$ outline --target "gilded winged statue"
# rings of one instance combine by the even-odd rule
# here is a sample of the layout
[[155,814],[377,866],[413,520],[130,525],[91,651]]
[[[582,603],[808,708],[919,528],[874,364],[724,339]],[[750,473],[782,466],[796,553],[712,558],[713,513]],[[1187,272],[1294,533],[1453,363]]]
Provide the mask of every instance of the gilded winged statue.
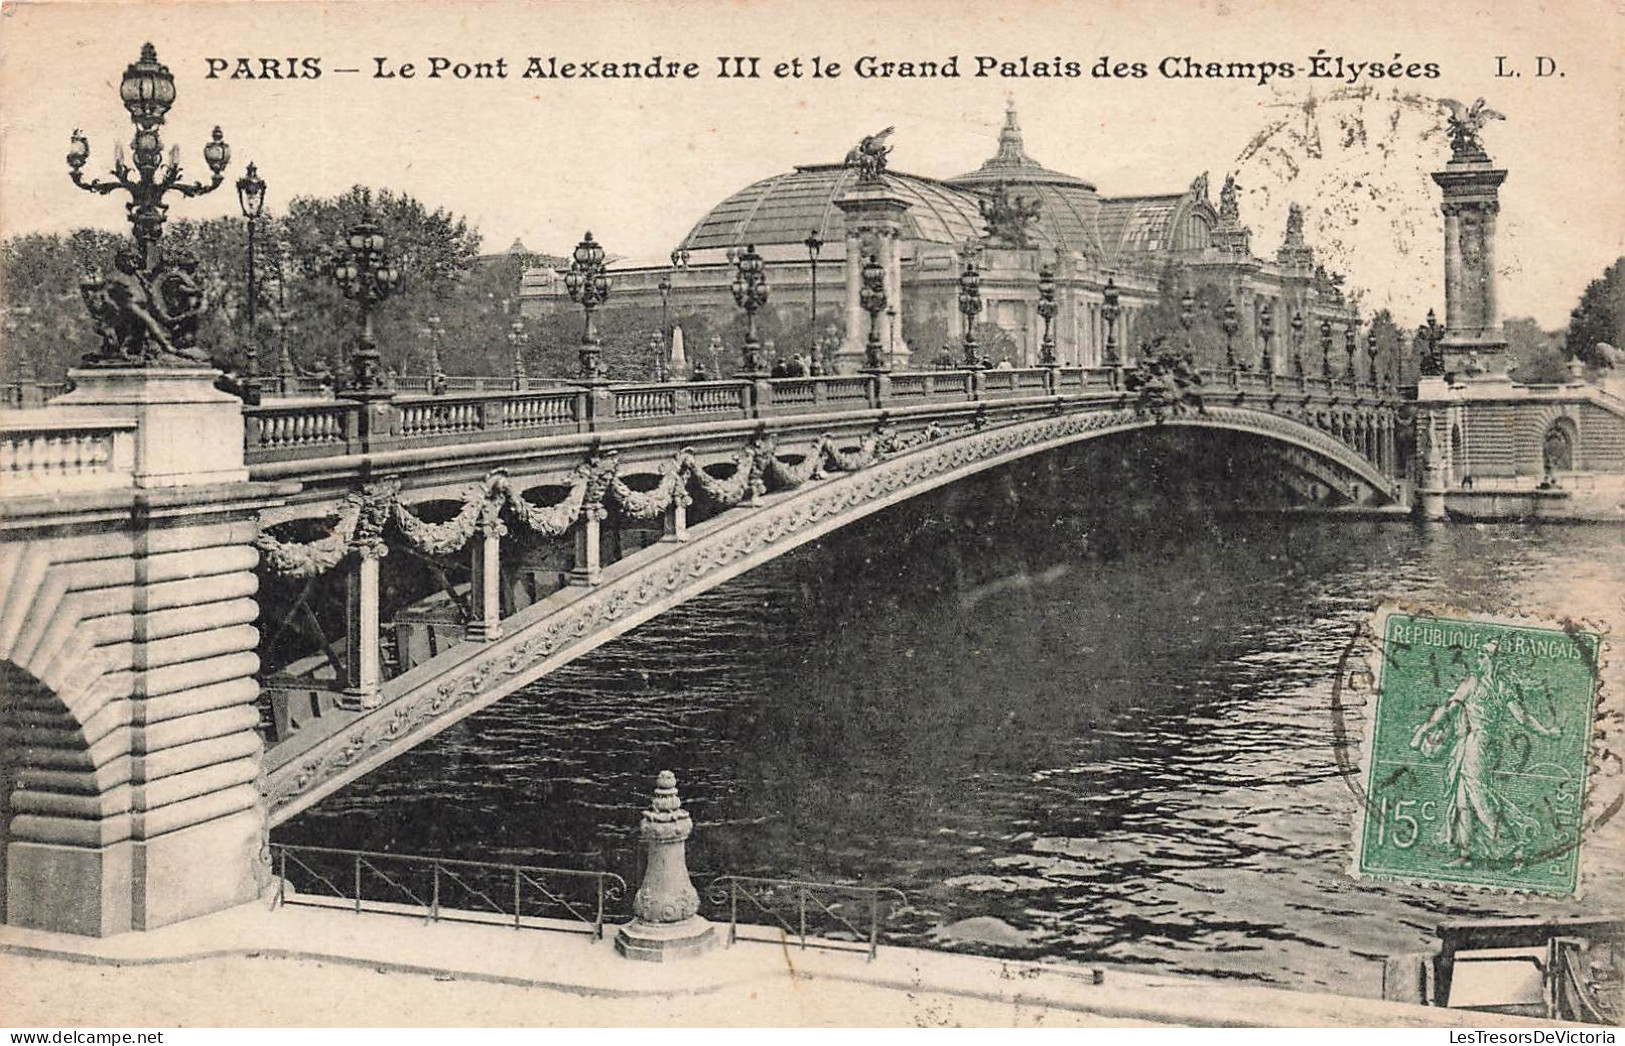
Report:
[[1486,159],[1487,155],[1483,147],[1480,134],[1485,123],[1492,119],[1505,120],[1504,114],[1486,107],[1485,99],[1479,97],[1470,107],[1452,98],[1440,98],[1440,105],[1449,111],[1447,131],[1450,137],[1453,159]]
[[864,137],[860,143],[848,152],[845,159],[845,165],[858,168],[860,180],[870,181],[877,180],[887,167],[887,158],[892,148],[887,142],[895,130],[895,126],[889,126],[878,133]]

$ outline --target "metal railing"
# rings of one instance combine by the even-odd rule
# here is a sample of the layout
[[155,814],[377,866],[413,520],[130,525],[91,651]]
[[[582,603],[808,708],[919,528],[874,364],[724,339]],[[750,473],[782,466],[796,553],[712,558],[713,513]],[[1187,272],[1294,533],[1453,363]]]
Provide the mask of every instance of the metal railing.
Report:
[[[774,938],[748,937],[740,933],[752,925],[740,923],[741,901],[747,914],[754,910],[768,916],[804,949],[810,947],[844,951],[866,950],[871,961],[877,955],[883,908],[895,904],[907,904],[906,895],[896,888],[726,875],[711,880],[707,892],[712,905],[728,907],[728,944],[741,940],[777,942]],[[849,935],[858,948],[844,947],[844,935]]]
[[277,905],[334,906],[327,903],[301,899],[304,893],[345,902],[358,914],[365,911],[420,916],[431,922],[454,921],[512,925],[516,929],[550,929],[571,932],[571,927],[554,923],[581,923],[597,938],[603,937],[607,905],[626,896],[626,882],[614,873],[282,844],[271,844],[272,860],[279,876]]

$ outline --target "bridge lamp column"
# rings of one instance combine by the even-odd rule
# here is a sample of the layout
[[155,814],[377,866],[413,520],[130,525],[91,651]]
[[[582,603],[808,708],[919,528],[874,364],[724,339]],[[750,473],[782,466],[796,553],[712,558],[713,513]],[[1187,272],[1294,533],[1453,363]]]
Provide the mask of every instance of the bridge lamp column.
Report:
[[1322,356],[1322,368],[1321,377],[1329,382],[1332,377],[1332,373],[1330,360],[1333,342],[1333,329],[1329,318],[1323,318],[1320,325],[1320,340]]
[[973,260],[967,260],[965,268],[959,278],[959,306],[963,319],[963,339],[964,365],[967,369],[976,370],[981,367],[975,333],[976,317],[981,313],[983,306],[980,291],[981,278]]
[[374,312],[400,285],[400,271],[390,264],[386,251],[387,240],[371,215],[370,196],[363,195],[367,214],[346,232],[343,244],[347,257],[334,268],[334,279],[344,296],[358,304],[361,313],[362,327],[351,361],[352,372],[347,394],[365,399],[380,399],[392,394],[385,386],[383,370],[374,332]]
[[1426,323],[1418,328],[1417,340],[1422,349],[1420,363],[1420,374],[1425,377],[1442,376],[1444,371],[1442,353],[1437,348],[1442,338],[1442,332],[1434,310],[1430,309],[1427,314]]
[[246,365],[249,378],[257,378],[259,374],[259,350],[256,321],[257,292],[256,281],[256,228],[263,212],[266,190],[266,182],[258,177],[256,165],[249,162],[244,176],[235,182],[241,212],[246,222],[247,252],[246,275],[246,309],[248,340]]
[[810,334],[811,342],[809,368],[811,376],[819,376],[823,372],[817,324],[818,316],[818,266],[819,256],[825,241],[818,235],[818,230],[813,229],[803,242],[808,251],[810,267]]
[[516,319],[511,325],[507,336],[512,350],[512,372],[513,390],[522,391],[528,387],[528,374],[524,359],[524,351],[527,340],[526,331],[523,321]]
[[1104,357],[1103,361],[1106,366],[1116,368],[1120,363],[1118,354],[1115,327],[1116,322],[1120,315],[1120,307],[1119,293],[1112,278],[1108,277],[1103,290],[1103,301],[1100,312],[1106,328],[1105,335]]
[[1378,361],[1379,349],[1375,324],[1374,323],[1367,329],[1366,340],[1366,351],[1368,359],[1368,377],[1372,386],[1376,387],[1378,380]]
[[1222,325],[1226,338],[1226,366],[1231,375],[1233,381],[1237,371],[1237,361],[1234,350],[1234,338],[1240,326],[1236,305],[1233,298],[1228,298],[1224,306],[1222,321]]
[[1344,329],[1344,346],[1347,358],[1346,376],[1350,387],[1357,387],[1358,383],[1357,364],[1358,342],[1357,335],[1359,323],[1357,316]]
[[862,268],[862,289],[860,295],[860,305],[869,314],[870,324],[866,345],[864,371],[871,373],[882,373],[889,369],[880,328],[880,316],[887,309],[886,272],[876,255],[869,255]]
[[1300,388],[1303,387],[1306,378],[1302,353],[1302,345],[1305,322],[1301,311],[1296,311],[1290,323],[1292,334],[1292,362],[1294,377]]
[[670,299],[673,288],[670,270],[663,273],[656,287],[661,299],[661,321],[660,334],[663,344],[668,344],[671,335],[670,318]]
[[1053,321],[1057,313],[1055,273],[1049,265],[1040,266],[1038,277],[1038,287],[1039,299],[1037,310],[1044,323],[1044,330],[1041,345],[1040,365],[1046,368],[1054,368],[1058,366],[1055,340],[1053,336]]
[[564,278],[567,290],[572,300],[583,307],[584,315],[583,335],[579,350],[579,378],[583,384],[596,385],[605,384],[600,357],[600,344],[595,323],[595,310],[607,300],[611,287],[605,269],[605,251],[588,230],[574,249],[571,265]]
[[763,377],[760,358],[761,347],[756,326],[756,312],[768,301],[769,289],[765,276],[763,260],[752,243],[735,260],[736,273],[731,288],[736,304],[745,311],[747,322],[743,367],[739,377],[755,379]]
[[445,392],[447,383],[443,367],[440,348],[443,337],[443,327],[441,318],[436,314],[432,314],[426,320],[427,326],[425,330],[429,345],[428,378],[428,392],[438,395]]

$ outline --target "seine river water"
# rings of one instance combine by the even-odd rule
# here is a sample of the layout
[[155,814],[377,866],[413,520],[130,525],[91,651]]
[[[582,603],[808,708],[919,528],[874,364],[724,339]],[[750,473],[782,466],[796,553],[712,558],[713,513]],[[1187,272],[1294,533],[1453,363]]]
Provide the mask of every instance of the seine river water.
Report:
[[[637,819],[658,769],[673,768],[697,827],[688,854],[697,879],[726,872],[898,886],[910,898],[889,927],[898,942],[1029,957],[1054,957],[1375,996],[1383,955],[1425,948],[1441,918],[1476,915],[1617,911],[1622,891],[1618,822],[1588,840],[1581,880],[1589,905],[1350,879],[1350,835],[1359,807],[1339,772],[1330,707],[1336,665],[1356,625],[1384,595],[1471,608],[1543,608],[1606,622],[1618,620],[1625,577],[1625,533],[1608,527],[1446,526],[1223,512],[1215,486],[1179,477],[1209,473],[1199,452],[1105,446],[1022,464],[902,505],[732,581],[484,711],[324,802],[277,832],[280,841],[614,870],[633,878]],[[977,917],[981,933],[962,934],[950,924]]]

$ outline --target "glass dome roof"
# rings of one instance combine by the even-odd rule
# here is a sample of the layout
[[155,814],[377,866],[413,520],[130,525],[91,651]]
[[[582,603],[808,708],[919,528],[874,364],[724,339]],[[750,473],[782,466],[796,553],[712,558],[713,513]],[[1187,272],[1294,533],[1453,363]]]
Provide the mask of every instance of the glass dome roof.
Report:
[[[759,181],[737,192],[711,209],[688,233],[679,248],[694,251],[752,244],[759,246],[793,244],[799,246],[813,229],[829,245],[844,243],[844,217],[835,202],[857,178],[857,170],[842,164],[798,166],[794,171]],[[904,217],[904,237],[932,243],[955,244],[981,237],[985,230],[976,196],[933,179],[897,172],[885,173],[885,187],[912,204]]]

